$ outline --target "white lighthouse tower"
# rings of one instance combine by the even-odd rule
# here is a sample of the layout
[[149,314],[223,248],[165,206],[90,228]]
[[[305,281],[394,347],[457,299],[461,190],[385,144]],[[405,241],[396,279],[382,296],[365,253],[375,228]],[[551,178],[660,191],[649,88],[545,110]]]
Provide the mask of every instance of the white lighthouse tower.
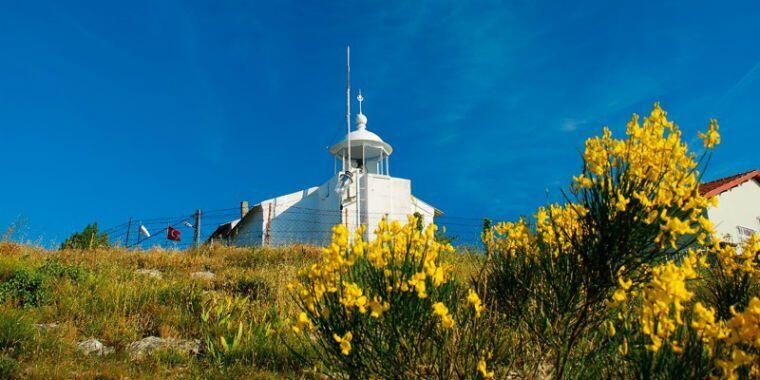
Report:
[[347,81],[347,102],[346,106],[347,132],[345,138],[330,147],[329,152],[334,158],[334,168],[332,177],[322,185],[262,201],[251,208],[241,207],[241,217],[220,226],[210,239],[238,246],[278,245],[300,243],[319,245],[327,244],[330,240],[332,225],[343,224],[352,232],[362,225],[366,227],[364,238],[371,240],[381,219],[405,221],[409,215],[416,214],[421,216],[423,224],[431,223],[441,212],[412,195],[410,180],[390,176],[390,156],[393,152],[393,147],[367,128],[368,119],[363,110],[364,98],[360,91],[357,97],[359,109],[355,119],[355,130],[350,126],[350,81]]
[[[329,151],[334,157],[337,182],[336,191],[339,197],[342,220],[351,230],[361,225],[367,225],[367,235],[371,235],[379,220],[385,217],[390,219],[395,215],[403,215],[413,209],[401,206],[392,200],[396,196],[411,199],[410,182],[408,187],[409,193],[404,195],[404,184],[394,183],[394,178],[390,177],[389,164],[393,148],[376,134],[367,129],[368,118],[363,112],[362,106],[364,99],[360,91],[357,97],[359,104],[359,112],[356,117],[356,129],[349,132],[343,140],[330,147]],[[401,194],[395,194],[394,188],[401,190]],[[411,213],[420,211],[415,209]]]

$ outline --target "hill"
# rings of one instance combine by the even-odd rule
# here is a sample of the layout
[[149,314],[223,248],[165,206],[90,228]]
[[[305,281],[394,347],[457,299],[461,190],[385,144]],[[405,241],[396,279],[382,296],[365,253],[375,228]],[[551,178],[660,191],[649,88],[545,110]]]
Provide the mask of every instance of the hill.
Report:
[[[196,251],[173,251],[167,250],[127,251],[123,249],[55,251],[11,243],[0,243],[0,295],[4,302],[0,306],[0,337],[0,378],[4,373],[25,378],[296,378],[318,378],[319,369],[310,368],[300,355],[308,355],[290,329],[288,319],[297,314],[296,307],[285,286],[295,278],[298,270],[317,261],[321,249],[307,246],[250,249],[213,246]],[[212,355],[205,346],[207,341],[218,342],[221,336],[230,336],[233,341],[241,322],[244,326],[242,343],[228,355]],[[461,257],[449,257],[466,278],[477,259],[474,255],[466,255]],[[79,343],[95,338],[106,348],[95,345],[91,354],[85,354]]]

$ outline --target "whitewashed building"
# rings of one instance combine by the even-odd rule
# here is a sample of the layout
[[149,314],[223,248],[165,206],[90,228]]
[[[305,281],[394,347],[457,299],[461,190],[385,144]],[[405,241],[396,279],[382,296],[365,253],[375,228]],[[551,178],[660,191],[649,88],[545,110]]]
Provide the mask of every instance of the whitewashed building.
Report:
[[359,97],[359,112],[355,120],[356,128],[350,131],[345,138],[328,149],[334,160],[334,168],[332,176],[324,184],[262,201],[249,209],[245,203],[241,204],[241,218],[221,225],[210,239],[236,246],[280,245],[298,243],[321,245],[328,243],[331,237],[331,228],[337,224],[345,224],[352,233],[360,225],[366,226],[365,239],[372,239],[374,231],[381,219],[406,221],[408,215],[419,214],[425,225],[432,222],[441,212],[412,194],[411,180],[390,176],[390,158],[394,149],[376,134],[367,129],[368,120],[361,110],[363,98],[360,92]]
[[708,212],[708,217],[715,225],[717,234],[725,241],[735,244],[739,244],[754,234],[760,233],[760,170],[754,170],[732,176],[705,183],[700,186],[700,192],[707,196],[716,196],[718,201],[717,207],[709,207]]

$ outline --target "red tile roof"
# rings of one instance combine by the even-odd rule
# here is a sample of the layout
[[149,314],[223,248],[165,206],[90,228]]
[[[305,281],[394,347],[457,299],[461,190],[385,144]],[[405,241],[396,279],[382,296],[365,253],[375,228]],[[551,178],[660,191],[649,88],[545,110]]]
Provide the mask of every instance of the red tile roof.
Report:
[[760,170],[752,170],[746,172],[705,183],[700,185],[699,189],[702,194],[709,197],[717,195],[742,184],[752,179],[760,180]]

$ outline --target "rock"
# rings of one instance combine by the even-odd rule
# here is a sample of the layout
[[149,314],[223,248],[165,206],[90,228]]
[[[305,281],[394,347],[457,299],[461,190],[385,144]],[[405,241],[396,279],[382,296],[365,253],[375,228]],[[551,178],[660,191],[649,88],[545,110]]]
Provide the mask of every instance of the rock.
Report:
[[58,323],[47,323],[43,324],[34,324],[34,327],[38,329],[39,331],[43,332],[47,332],[47,331],[56,329],[60,326],[59,325]]
[[100,341],[94,338],[91,338],[84,341],[78,343],[78,351],[85,355],[89,356],[91,355],[98,356],[102,356],[110,354],[114,352],[114,348],[103,345]]
[[162,274],[160,271],[153,269],[139,269],[134,272],[136,273],[146,275],[150,277],[160,279],[162,278]]
[[127,348],[127,350],[132,358],[138,358],[157,350],[168,349],[194,356],[199,355],[202,351],[202,345],[200,340],[188,340],[173,338],[162,338],[151,336],[131,343]]
[[212,280],[216,277],[214,273],[207,271],[203,271],[199,272],[194,272],[189,275],[193,278],[208,280]]

